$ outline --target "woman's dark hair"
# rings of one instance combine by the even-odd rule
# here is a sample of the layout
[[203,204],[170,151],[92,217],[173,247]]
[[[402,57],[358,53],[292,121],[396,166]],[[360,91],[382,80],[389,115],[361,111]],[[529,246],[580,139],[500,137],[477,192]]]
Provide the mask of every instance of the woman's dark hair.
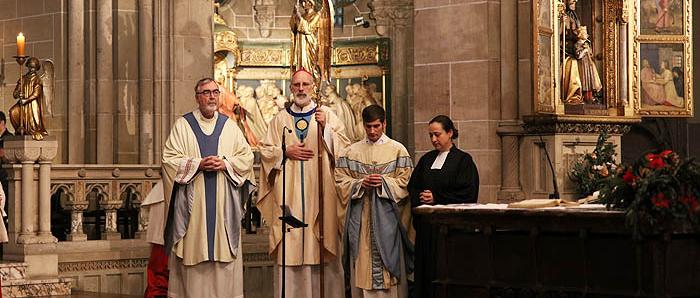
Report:
[[458,138],[458,131],[455,127],[453,121],[447,116],[443,115],[439,115],[435,117],[428,124],[437,123],[441,124],[442,128],[446,132],[452,131],[453,134],[451,138],[453,140]]

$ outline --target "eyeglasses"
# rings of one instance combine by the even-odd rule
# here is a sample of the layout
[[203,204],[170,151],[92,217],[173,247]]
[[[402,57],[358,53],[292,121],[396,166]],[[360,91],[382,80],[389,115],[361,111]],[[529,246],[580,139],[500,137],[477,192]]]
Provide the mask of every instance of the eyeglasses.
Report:
[[201,95],[208,96],[213,95],[216,97],[218,97],[220,94],[221,93],[220,90],[216,89],[214,90],[205,90],[198,92],[196,92],[197,95]]

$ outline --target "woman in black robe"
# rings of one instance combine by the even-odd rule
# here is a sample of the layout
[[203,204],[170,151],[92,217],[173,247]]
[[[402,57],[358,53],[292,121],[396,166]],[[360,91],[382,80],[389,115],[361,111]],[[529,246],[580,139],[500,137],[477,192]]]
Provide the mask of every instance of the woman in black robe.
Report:
[[[458,132],[450,118],[443,115],[438,115],[429,122],[429,134],[435,150],[430,151],[420,158],[409,181],[408,189],[413,207],[424,205],[439,205],[469,203],[477,203],[479,184],[479,178],[476,166],[471,156],[467,153],[457,148],[453,142],[458,136]],[[431,286],[431,280],[427,280],[428,276],[434,276],[434,259],[437,253],[433,236],[438,232],[426,224],[422,224],[420,217],[414,217],[413,223],[416,231],[415,281],[413,297],[431,297],[433,290]]]

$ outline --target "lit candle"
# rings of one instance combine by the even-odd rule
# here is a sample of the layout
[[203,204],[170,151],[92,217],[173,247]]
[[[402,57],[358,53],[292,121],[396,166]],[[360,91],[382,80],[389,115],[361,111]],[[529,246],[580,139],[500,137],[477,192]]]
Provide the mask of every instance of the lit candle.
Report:
[[25,54],[25,38],[21,31],[17,37],[17,56],[24,56]]

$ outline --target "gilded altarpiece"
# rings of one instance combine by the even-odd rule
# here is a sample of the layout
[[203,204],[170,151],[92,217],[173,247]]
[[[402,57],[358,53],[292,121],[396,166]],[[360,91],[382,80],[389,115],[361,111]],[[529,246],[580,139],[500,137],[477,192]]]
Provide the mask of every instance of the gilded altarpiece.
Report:
[[[331,80],[334,90],[319,90],[322,96],[344,101],[352,110],[357,127],[350,137],[355,140],[361,139],[361,110],[368,104],[378,104],[384,107],[388,112],[387,123],[391,123],[391,88],[389,38],[376,38],[357,41],[344,40],[334,42],[332,58]],[[270,87],[280,93],[272,96],[289,100],[289,79],[291,75],[289,65],[289,43],[278,43],[244,41],[240,43],[240,58],[234,72],[233,82],[237,97],[254,96],[260,104],[265,94],[261,94],[262,88]],[[266,111],[263,111],[264,117],[269,118]],[[392,131],[390,126],[386,131]]]
[[634,112],[642,116],[665,117],[693,117],[693,111],[692,48],[692,0],[640,0],[635,2],[634,12],[637,17],[632,20],[632,37],[635,43],[633,48],[632,83],[632,88],[635,99],[634,106]]
[[[635,118],[647,116],[687,117],[693,115],[692,96],[692,0],[534,0],[532,7],[533,45],[532,84],[534,114],[579,117],[585,121],[595,121],[602,116],[608,121],[613,118]],[[572,69],[570,59],[577,66]]]
[[[524,134],[520,144],[520,173],[523,190],[527,198],[545,198],[552,194],[556,183],[562,198],[577,199],[575,188],[568,178],[572,163],[585,153],[593,150],[598,133],[602,131],[610,133],[610,142],[617,144],[617,159],[621,161],[620,137],[644,116],[692,117],[691,30],[692,5],[690,0],[533,0],[532,5],[532,76],[533,114],[523,116]],[[524,169],[540,169],[533,174]],[[548,158],[553,165],[550,169]]]

